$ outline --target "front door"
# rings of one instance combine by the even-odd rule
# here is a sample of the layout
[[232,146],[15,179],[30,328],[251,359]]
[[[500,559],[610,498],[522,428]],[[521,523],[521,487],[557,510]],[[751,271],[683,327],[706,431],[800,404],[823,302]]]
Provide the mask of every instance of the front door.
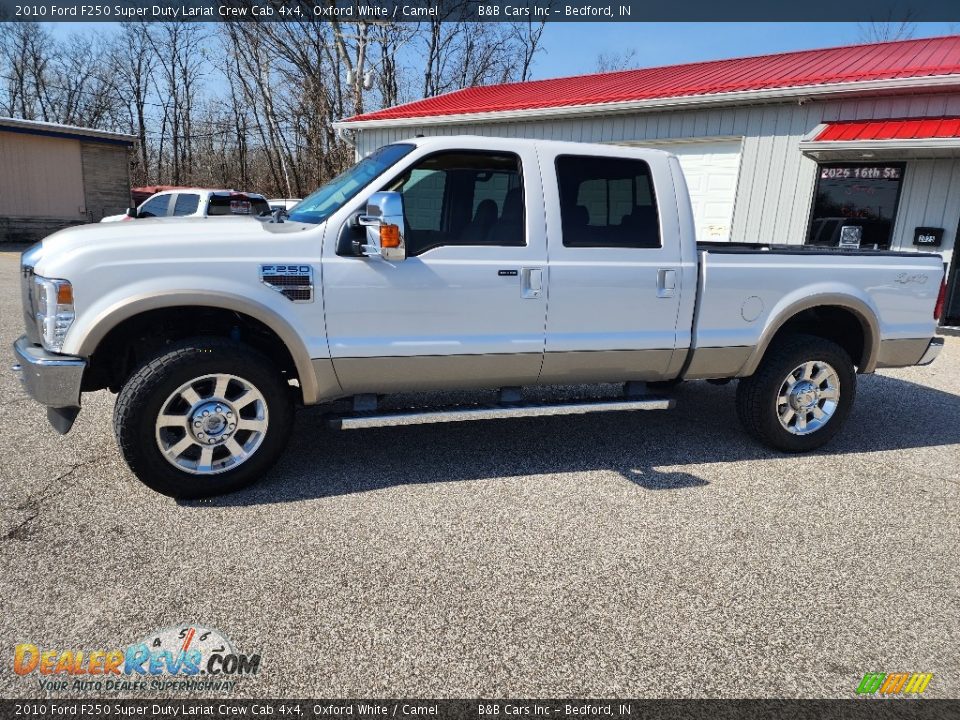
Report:
[[541,190],[535,153],[500,152],[492,148],[489,152],[440,151],[421,158],[383,189],[400,191],[404,200],[407,259],[393,263],[376,258],[344,257],[325,251],[323,263],[324,297],[328,340],[334,367],[344,392],[352,393],[533,384],[538,379],[543,355],[546,305],[546,256]]

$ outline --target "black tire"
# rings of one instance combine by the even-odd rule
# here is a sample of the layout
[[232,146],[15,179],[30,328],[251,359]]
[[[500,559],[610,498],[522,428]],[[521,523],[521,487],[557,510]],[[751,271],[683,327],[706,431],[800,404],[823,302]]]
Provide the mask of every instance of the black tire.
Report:
[[[114,412],[114,432],[125,461],[138,479],[155,491],[173,497],[191,499],[213,496],[237,490],[258,480],[275,462],[283,450],[292,428],[293,418],[293,401],[290,387],[269,359],[248,346],[222,338],[198,337],[169,345],[138,368],[127,381],[119,393]],[[176,466],[165,457],[158,444],[157,420],[162,409],[169,411],[169,397],[186,383],[216,373],[235,376],[252,385],[262,398],[257,405],[266,407],[268,421],[259,442],[242,461],[221,471],[199,475]],[[251,438],[255,433],[238,429],[233,434],[234,439]],[[244,387],[231,381],[235,394]],[[173,432],[190,432],[190,423],[186,423],[185,429]],[[242,410],[234,410],[239,420]],[[196,454],[203,449],[197,444]]]
[[[738,415],[741,423],[748,433],[767,446],[787,452],[806,452],[820,447],[831,440],[840,430],[853,405],[856,393],[856,374],[854,364],[846,351],[834,342],[815,336],[796,334],[782,338],[769,348],[755,373],[739,381],[736,397]],[[793,433],[781,424],[778,400],[783,383],[793,371],[808,362],[827,363],[833,368],[839,381],[839,396],[832,414],[822,426],[805,434],[796,434],[799,413],[795,412],[790,422],[794,427]],[[804,414],[804,422],[814,416]]]

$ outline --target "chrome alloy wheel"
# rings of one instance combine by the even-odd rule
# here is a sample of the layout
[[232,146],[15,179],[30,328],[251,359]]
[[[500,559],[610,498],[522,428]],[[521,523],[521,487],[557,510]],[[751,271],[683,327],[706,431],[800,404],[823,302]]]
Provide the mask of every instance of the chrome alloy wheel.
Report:
[[159,449],[166,460],[179,469],[192,474],[205,475],[217,474],[234,468],[251,457],[263,442],[268,426],[268,414],[266,402],[261,392],[247,380],[230,374],[213,374],[196,378],[184,384],[171,394],[163,404],[156,420],[156,438]]
[[838,374],[832,366],[822,361],[809,361],[794,369],[785,379],[782,384],[776,400],[776,410],[782,427],[794,435],[806,435],[817,431],[827,424],[837,409],[840,396],[840,384]]

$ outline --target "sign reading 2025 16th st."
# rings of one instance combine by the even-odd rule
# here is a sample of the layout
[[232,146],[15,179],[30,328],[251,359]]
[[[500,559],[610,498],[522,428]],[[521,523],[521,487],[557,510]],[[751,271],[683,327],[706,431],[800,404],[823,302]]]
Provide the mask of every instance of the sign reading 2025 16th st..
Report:
[[32,643],[19,643],[14,650],[14,672],[21,677],[36,677],[39,681],[39,689],[45,692],[76,692],[199,691],[229,691],[235,688],[240,677],[257,675],[260,665],[260,654],[239,654],[226,634],[197,624],[184,624],[158,630],[125,647],[85,649],[44,648]]

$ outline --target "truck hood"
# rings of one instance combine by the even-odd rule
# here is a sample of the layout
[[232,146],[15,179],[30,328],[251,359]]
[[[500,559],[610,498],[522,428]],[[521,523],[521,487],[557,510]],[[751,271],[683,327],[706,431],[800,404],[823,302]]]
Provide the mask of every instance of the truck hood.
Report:
[[319,231],[320,226],[293,222],[273,223],[246,217],[225,217],[221,218],[179,218],[145,219],[128,222],[87,224],[63,229],[45,238],[38,253],[39,258],[35,270],[38,274],[50,277],[68,277],[67,270],[80,263],[110,260],[137,263],[174,257],[199,258],[242,255],[257,248],[261,251],[272,243],[283,244],[306,233]]

